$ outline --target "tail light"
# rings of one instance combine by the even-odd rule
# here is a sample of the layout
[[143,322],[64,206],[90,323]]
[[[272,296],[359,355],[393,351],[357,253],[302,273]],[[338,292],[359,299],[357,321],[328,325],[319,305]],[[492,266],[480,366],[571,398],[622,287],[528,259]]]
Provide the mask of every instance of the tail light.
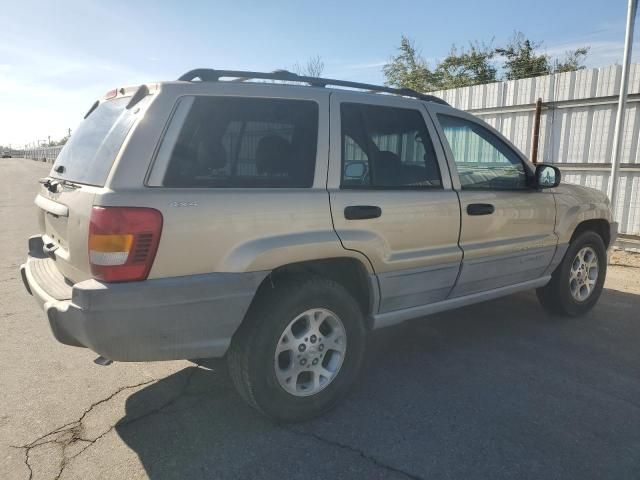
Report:
[[92,274],[95,279],[107,282],[120,282],[142,280],[146,279],[153,263],[161,234],[163,218],[161,212],[150,208],[126,207],[104,207],[94,206],[91,214],[88,244],[90,265]]

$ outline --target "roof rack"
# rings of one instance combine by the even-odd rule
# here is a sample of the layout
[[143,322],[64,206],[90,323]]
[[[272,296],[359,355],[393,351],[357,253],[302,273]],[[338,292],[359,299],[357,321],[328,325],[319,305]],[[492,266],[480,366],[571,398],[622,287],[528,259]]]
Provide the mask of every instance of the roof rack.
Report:
[[286,70],[276,70],[272,72],[260,72],[210,69],[201,68],[188,71],[177,79],[180,81],[192,81],[199,79],[202,81],[218,81],[222,78],[233,78],[235,82],[242,82],[253,79],[260,79],[286,81],[305,83],[311,86],[318,87],[335,86],[366,90],[369,92],[381,92],[404,96],[441,104],[450,105],[444,100],[435,96],[421,93],[409,88],[394,88],[350,81],[332,79],[316,77],[302,76]]

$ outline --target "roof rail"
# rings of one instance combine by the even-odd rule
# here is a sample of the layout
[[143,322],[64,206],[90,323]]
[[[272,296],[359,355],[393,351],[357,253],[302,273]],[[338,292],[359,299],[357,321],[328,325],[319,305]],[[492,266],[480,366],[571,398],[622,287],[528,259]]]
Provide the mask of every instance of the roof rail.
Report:
[[381,92],[404,96],[441,104],[450,105],[444,100],[435,96],[421,93],[409,88],[396,88],[356,82],[316,77],[303,76],[284,70],[276,70],[272,72],[260,72],[210,69],[201,68],[188,71],[177,79],[180,81],[192,81],[199,79],[202,81],[219,81],[222,77],[233,78],[235,82],[241,82],[252,79],[260,79],[286,81],[305,83],[311,86],[318,87],[335,86],[366,90],[370,92]]

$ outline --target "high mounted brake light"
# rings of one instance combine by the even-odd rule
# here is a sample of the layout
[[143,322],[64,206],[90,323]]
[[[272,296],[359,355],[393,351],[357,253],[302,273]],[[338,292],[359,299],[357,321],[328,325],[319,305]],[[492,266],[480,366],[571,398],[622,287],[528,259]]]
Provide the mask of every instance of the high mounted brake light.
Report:
[[146,279],[153,263],[160,238],[163,220],[160,212],[154,209],[137,207],[104,207],[94,206],[91,214],[88,244],[90,265],[92,274],[95,279],[107,282],[120,282],[142,280]]
[[108,100],[117,96],[118,92],[118,89],[114,89],[109,91],[105,94],[104,100]]

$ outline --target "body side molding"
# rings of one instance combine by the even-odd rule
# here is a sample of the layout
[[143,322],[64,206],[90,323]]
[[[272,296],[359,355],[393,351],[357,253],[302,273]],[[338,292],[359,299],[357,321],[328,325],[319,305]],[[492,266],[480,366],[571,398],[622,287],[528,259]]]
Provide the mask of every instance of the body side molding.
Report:
[[542,277],[532,280],[487,291],[454,298],[426,305],[373,315],[373,328],[376,329],[395,325],[407,320],[439,312],[469,305],[497,298],[521,291],[544,286],[551,280],[550,274]]

